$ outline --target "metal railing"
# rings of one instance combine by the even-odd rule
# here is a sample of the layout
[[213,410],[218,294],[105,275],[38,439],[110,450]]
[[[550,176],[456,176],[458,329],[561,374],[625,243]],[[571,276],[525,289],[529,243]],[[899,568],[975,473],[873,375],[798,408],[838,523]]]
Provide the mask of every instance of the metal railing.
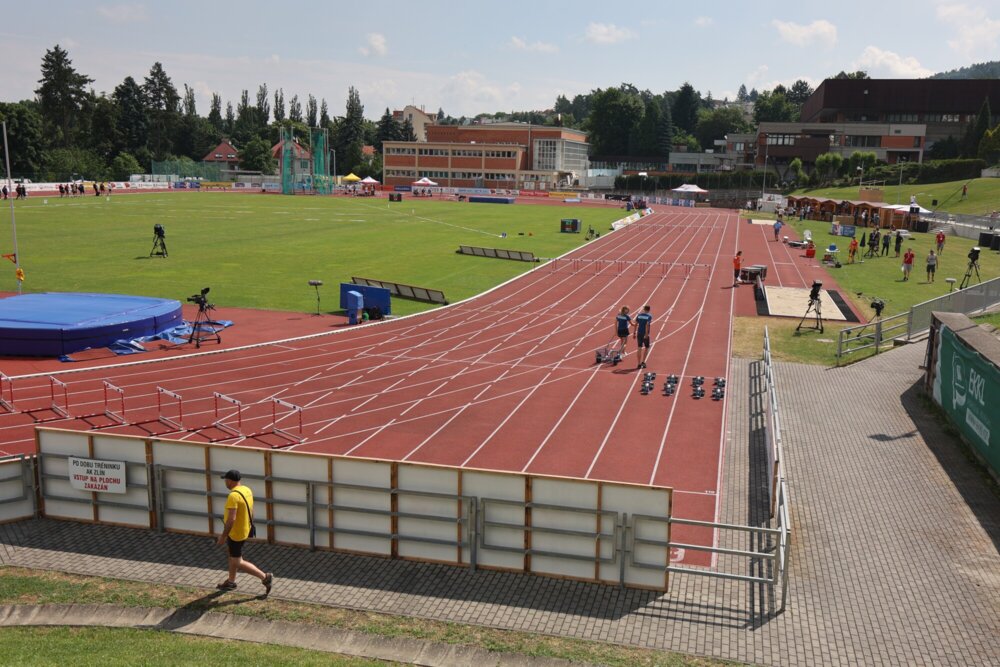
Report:
[[872,348],[877,355],[882,345],[900,340],[909,341],[929,330],[931,320],[931,313],[935,311],[969,314],[983,311],[1000,303],[1000,278],[993,278],[912,306],[907,312],[885,318],[877,318],[865,324],[844,328],[838,333],[837,354],[838,362],[845,354]]
[[[790,500],[783,462],[779,412],[768,331],[765,327],[763,354],[764,373],[767,401],[766,439],[769,486],[769,499],[774,526],[753,526],[634,514],[625,520],[626,540],[625,548],[631,567],[649,569],[663,569],[662,565],[641,561],[636,554],[642,546],[666,547],[671,554],[683,549],[711,553],[715,557],[723,557],[743,566],[744,572],[727,571],[722,568],[708,569],[668,564],[665,572],[698,575],[768,586],[773,596],[777,586],[781,587],[780,601],[777,605],[777,613],[783,613],[787,604],[788,572],[791,547]],[[673,540],[673,526],[686,526],[717,531],[722,535],[712,546]],[[645,523],[664,527],[667,537],[663,540],[639,536]],[[730,545],[741,544],[741,538],[748,546],[734,547]],[[717,546],[720,542],[731,546]]]

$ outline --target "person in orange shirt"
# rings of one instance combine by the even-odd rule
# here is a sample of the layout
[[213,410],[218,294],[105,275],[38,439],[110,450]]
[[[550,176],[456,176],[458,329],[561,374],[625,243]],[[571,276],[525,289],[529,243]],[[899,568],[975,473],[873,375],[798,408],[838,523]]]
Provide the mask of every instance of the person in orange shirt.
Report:
[[742,261],[742,252],[740,249],[736,254],[733,259],[734,276],[734,280],[733,287],[739,286]]
[[853,264],[855,260],[856,253],[859,246],[857,238],[853,237],[850,242],[848,247],[849,255],[848,263]]

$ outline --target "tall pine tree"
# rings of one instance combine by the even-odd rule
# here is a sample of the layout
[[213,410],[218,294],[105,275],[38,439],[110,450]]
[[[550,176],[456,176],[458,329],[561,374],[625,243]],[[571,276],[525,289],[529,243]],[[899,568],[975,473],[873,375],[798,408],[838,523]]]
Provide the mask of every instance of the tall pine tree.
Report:
[[89,95],[85,87],[94,80],[89,77],[76,71],[67,52],[57,44],[45,53],[42,60],[40,86],[35,91],[40,111],[48,136],[54,145],[66,147],[71,146],[76,138],[77,129],[81,126],[81,113],[87,106]]

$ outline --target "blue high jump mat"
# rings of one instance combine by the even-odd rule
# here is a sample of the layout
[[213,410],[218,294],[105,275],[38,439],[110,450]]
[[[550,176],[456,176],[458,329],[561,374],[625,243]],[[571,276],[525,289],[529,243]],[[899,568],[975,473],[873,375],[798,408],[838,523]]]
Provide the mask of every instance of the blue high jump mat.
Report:
[[14,296],[0,300],[0,356],[58,357],[87,349],[110,346],[119,341],[126,341],[156,335],[184,324],[181,303],[175,300],[125,295],[81,293],[40,293]]

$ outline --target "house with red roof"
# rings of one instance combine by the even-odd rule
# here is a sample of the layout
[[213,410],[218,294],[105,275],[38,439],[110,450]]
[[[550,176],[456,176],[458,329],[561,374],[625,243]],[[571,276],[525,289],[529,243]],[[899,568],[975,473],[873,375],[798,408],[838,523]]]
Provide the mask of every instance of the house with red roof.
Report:
[[237,150],[228,139],[224,139],[221,143],[212,150],[203,158],[203,162],[218,165],[222,173],[237,171],[239,170],[239,159]]

